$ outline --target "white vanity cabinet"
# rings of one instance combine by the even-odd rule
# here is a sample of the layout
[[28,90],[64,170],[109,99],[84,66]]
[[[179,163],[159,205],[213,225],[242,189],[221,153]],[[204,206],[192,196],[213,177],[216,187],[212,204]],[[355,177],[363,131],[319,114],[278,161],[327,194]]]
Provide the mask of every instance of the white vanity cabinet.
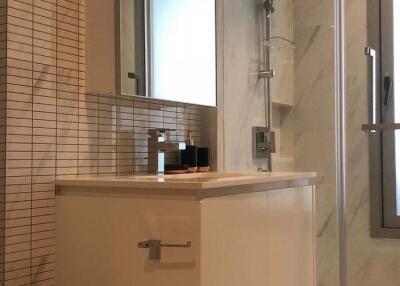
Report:
[[303,187],[215,198],[206,200],[202,203],[201,239],[202,286],[234,285],[232,286],[249,285],[285,286],[289,285],[304,286],[314,286],[314,254],[313,187]]
[[[248,192],[243,191],[231,193],[226,189],[222,189],[212,195],[201,198],[191,195],[189,191],[133,191],[128,188],[117,188],[78,186],[60,186],[57,196],[57,278],[56,282],[58,286],[85,286],[89,285],[104,286],[158,286],[220,286],[227,285],[232,286],[255,285],[282,286],[286,285],[309,286],[314,285],[314,232],[313,219],[314,189],[311,185],[272,190]],[[184,245],[188,241],[192,242],[190,247],[162,247],[160,260],[149,259],[149,249],[138,248],[138,242],[161,239],[161,243]]]
[[[86,286],[90,285],[103,286],[154,286],[158,285],[175,286],[200,285],[200,203],[193,201],[138,198],[126,195],[104,196],[78,196],[62,195],[57,197],[57,248],[56,261],[58,269],[56,275],[56,286]],[[175,243],[182,243],[187,240],[192,242],[192,248],[163,248],[160,261],[149,260],[149,250],[138,248],[138,243],[149,239],[162,239],[162,242]]]

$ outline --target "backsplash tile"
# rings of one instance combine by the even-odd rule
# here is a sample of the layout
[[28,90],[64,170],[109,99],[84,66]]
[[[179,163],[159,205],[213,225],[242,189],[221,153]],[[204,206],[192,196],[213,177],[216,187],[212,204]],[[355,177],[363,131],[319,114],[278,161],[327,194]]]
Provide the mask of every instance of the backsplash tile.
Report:
[[[91,93],[82,95],[79,101],[78,120],[78,129],[72,131],[77,131],[78,151],[67,151],[71,154],[79,154],[77,165],[77,174],[106,174],[117,175],[139,173],[145,173],[154,170],[155,166],[149,165],[148,144],[148,130],[152,128],[170,128],[177,131],[171,133],[171,139],[185,141],[188,131],[192,131],[195,143],[201,145],[202,131],[201,120],[203,108],[191,105],[129,96]],[[176,153],[172,152],[166,155],[172,162],[176,157]]]
[[[0,0],[0,149],[1,209],[0,244],[5,247],[0,264],[0,285],[55,285],[55,176],[60,175],[97,174],[120,174],[145,173],[156,166],[149,166],[148,143],[148,128],[169,128],[176,129],[171,138],[184,141],[188,131],[192,130],[196,144],[201,144],[205,134],[202,123],[203,107],[151,99],[99,93],[85,94],[85,0]],[[176,154],[171,153],[166,156],[171,161],[176,160]]]

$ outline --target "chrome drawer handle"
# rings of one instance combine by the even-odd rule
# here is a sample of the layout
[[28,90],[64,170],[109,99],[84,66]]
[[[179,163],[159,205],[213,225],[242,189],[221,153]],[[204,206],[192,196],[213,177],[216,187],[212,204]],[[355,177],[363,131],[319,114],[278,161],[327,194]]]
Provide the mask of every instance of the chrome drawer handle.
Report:
[[188,248],[192,245],[191,241],[187,241],[186,243],[182,244],[163,244],[161,240],[146,240],[148,241],[143,241],[138,243],[138,248],[148,248],[149,250],[149,259],[154,260],[160,260],[161,258],[161,249],[162,247],[173,248]]

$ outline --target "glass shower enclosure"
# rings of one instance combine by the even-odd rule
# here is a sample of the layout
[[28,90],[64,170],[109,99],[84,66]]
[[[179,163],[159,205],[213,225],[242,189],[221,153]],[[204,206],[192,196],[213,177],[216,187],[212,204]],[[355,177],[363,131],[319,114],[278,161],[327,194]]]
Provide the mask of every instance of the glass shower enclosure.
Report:
[[400,139],[398,130],[400,126],[398,89],[400,65],[399,51],[400,47],[400,6],[397,0],[356,0],[352,1],[338,0],[335,7],[336,61],[336,133],[337,179],[336,190],[337,194],[339,277],[339,285],[363,286],[382,285],[394,286],[399,285],[400,275],[396,269],[400,269],[399,201]]

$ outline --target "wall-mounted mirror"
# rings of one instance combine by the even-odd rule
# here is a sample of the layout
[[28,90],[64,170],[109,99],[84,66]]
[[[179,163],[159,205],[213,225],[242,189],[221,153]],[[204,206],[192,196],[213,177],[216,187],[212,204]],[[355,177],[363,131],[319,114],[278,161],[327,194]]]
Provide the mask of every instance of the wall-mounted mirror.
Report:
[[212,106],[216,106],[216,45],[215,0],[119,0],[119,52],[119,67],[117,67],[117,89],[120,93],[130,95],[147,96],[159,99],[181,102]]

